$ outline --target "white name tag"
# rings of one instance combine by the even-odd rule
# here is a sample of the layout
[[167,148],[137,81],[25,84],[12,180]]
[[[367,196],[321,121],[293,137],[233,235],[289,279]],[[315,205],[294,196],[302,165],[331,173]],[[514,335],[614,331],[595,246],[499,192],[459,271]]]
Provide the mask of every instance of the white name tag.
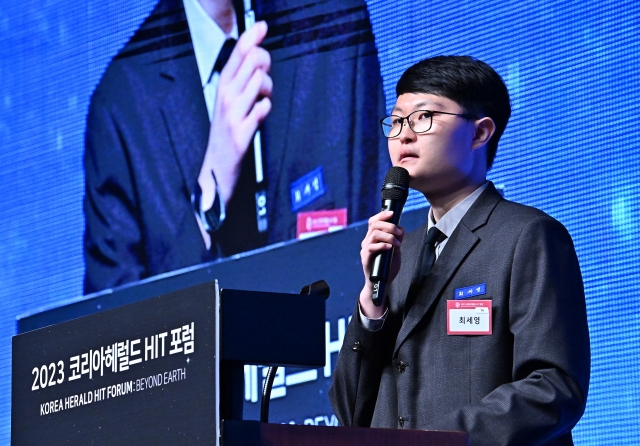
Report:
[[447,335],[492,335],[492,300],[447,300]]

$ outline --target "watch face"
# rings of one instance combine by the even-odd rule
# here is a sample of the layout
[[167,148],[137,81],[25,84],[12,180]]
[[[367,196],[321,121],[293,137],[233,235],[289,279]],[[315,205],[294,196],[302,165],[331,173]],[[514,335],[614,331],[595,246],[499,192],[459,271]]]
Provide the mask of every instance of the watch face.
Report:
[[205,228],[208,232],[212,232],[217,231],[220,227],[224,219],[222,215],[221,208],[221,203],[218,195],[216,192],[214,201],[212,207],[204,212],[204,216],[203,223],[205,224]]
[[[220,227],[225,218],[224,206],[219,198],[218,194],[215,192],[214,200],[211,208],[206,210],[202,210],[202,191],[199,183],[196,182],[193,195],[192,196],[192,204],[202,223],[205,230],[210,233],[217,231]],[[215,175],[214,177],[214,183],[215,181]]]

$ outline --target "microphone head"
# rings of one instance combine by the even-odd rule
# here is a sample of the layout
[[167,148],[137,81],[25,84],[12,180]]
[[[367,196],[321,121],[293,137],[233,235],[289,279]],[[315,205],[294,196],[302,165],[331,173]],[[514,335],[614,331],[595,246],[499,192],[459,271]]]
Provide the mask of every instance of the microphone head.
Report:
[[388,170],[386,175],[382,189],[382,200],[399,200],[404,204],[408,196],[409,182],[409,174],[407,170],[401,167],[393,167]]

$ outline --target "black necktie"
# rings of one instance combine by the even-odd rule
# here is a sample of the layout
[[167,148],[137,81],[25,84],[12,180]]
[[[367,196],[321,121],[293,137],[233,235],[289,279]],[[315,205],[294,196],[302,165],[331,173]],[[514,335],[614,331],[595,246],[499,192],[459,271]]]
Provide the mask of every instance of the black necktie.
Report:
[[425,239],[423,252],[419,276],[412,283],[408,292],[406,302],[405,301],[404,318],[413,304],[424,281],[432,268],[436,258],[436,245],[444,240],[448,237],[434,226],[429,230]]
[[220,73],[227,62],[234,48],[236,43],[236,39],[228,38],[224,43],[219,53],[207,83],[211,82],[214,73]]
[[430,272],[436,259],[436,245],[444,240],[448,237],[437,228],[434,225],[428,232],[424,243],[424,247],[418,284],[421,284]]

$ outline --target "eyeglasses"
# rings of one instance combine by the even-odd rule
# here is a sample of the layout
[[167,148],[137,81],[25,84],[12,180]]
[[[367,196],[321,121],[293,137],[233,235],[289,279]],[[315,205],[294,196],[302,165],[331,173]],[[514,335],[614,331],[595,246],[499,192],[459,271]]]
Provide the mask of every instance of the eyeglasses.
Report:
[[416,133],[423,133],[427,132],[432,128],[433,114],[443,114],[457,116],[467,119],[475,119],[475,116],[467,114],[460,114],[429,110],[417,110],[404,117],[394,115],[388,116],[380,120],[382,130],[384,135],[388,138],[393,138],[398,136],[401,133],[403,126],[405,120],[412,131]]

